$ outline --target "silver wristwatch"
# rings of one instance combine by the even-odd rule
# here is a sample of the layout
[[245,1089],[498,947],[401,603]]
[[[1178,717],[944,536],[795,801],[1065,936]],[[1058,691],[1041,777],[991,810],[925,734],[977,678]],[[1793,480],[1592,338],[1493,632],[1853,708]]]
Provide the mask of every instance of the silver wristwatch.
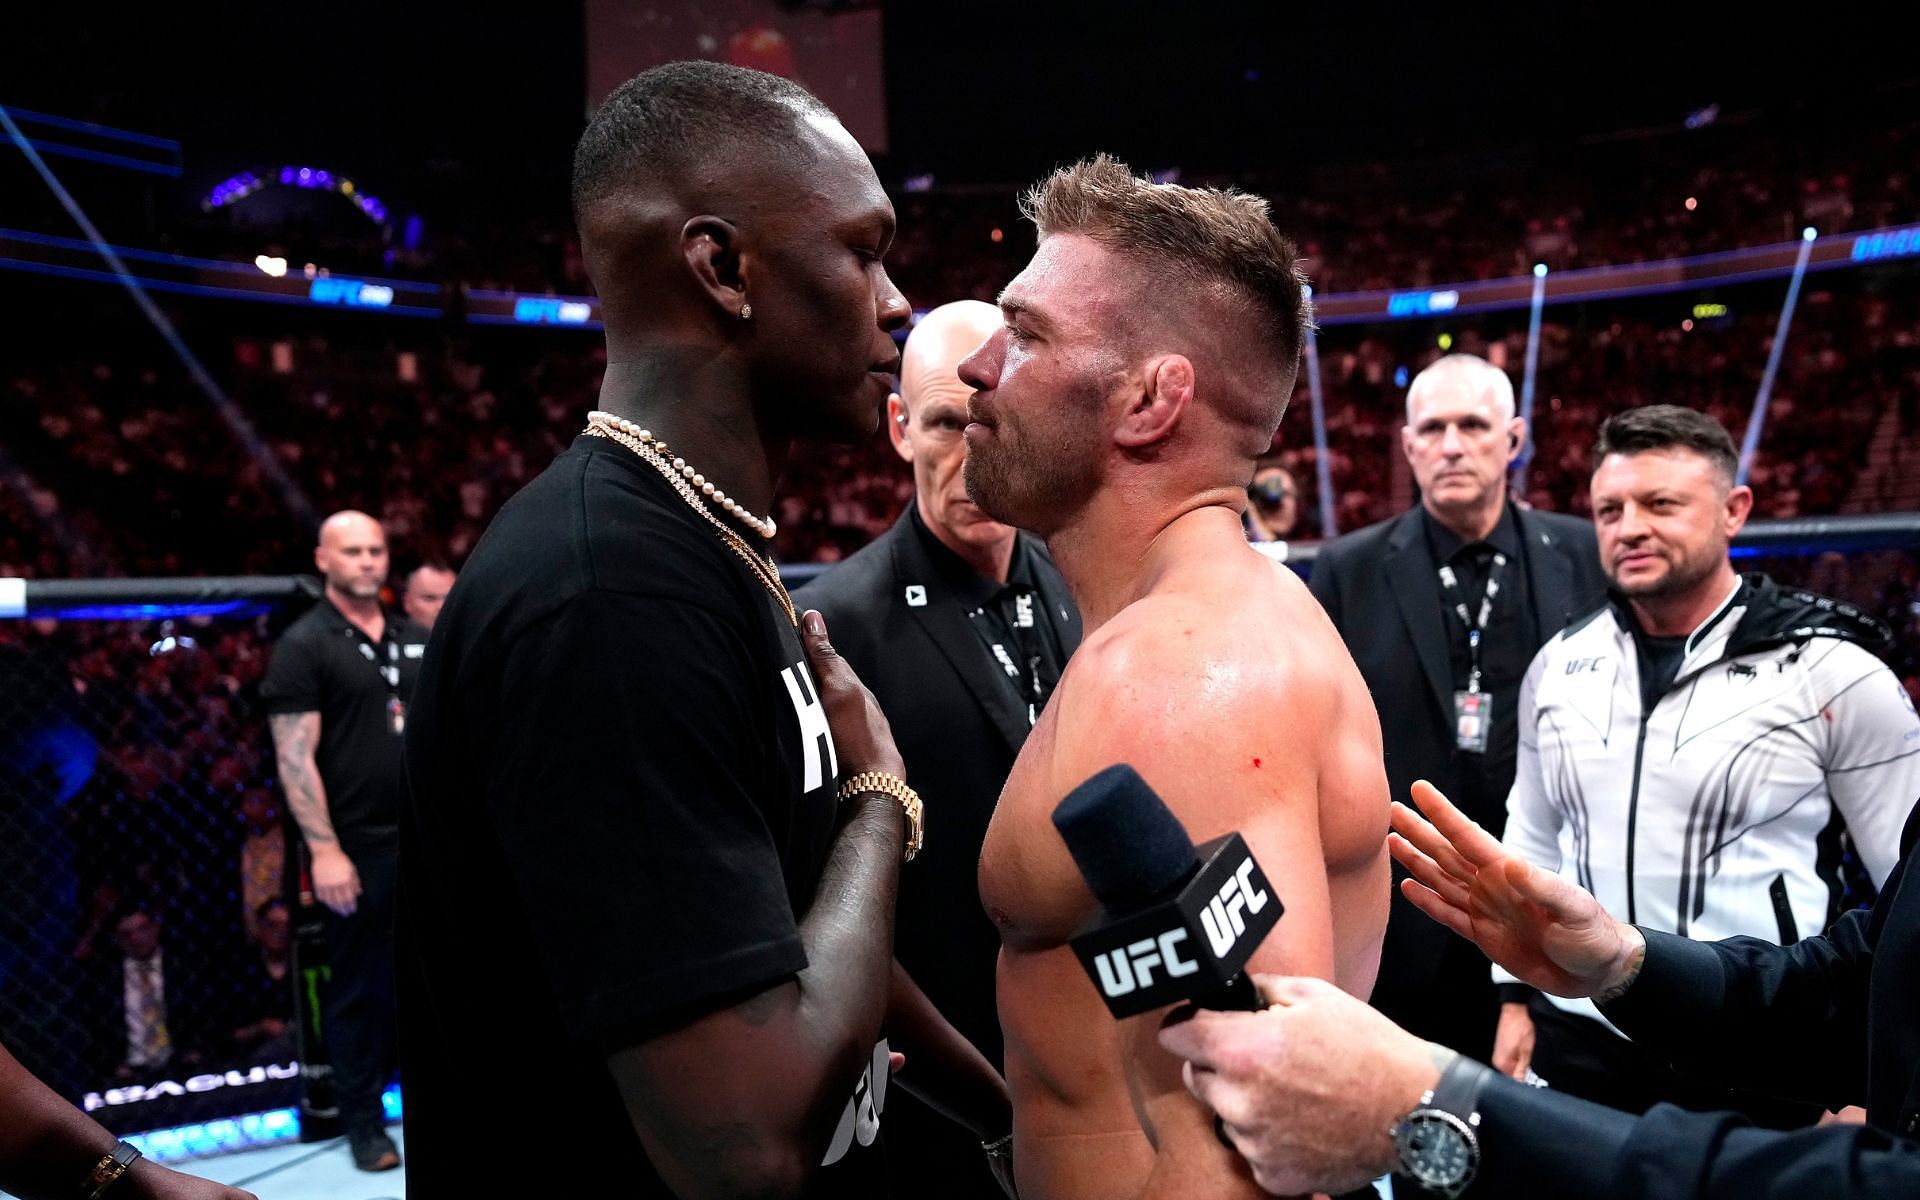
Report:
[[1480,1163],[1478,1098],[1492,1071],[1461,1054],[1448,1064],[1434,1088],[1425,1093],[1416,1107],[1397,1122],[1391,1132],[1399,1165],[1396,1173],[1430,1191],[1452,1200],[1463,1192],[1476,1177]]

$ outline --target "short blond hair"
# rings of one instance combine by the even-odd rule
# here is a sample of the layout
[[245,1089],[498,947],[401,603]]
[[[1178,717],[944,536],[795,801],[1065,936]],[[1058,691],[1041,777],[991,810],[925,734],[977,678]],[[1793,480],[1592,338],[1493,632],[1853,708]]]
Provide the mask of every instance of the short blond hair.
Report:
[[1311,321],[1297,247],[1274,227],[1266,199],[1234,189],[1193,188],[1152,182],[1109,155],[1102,154],[1061,169],[1026,192],[1019,201],[1022,214],[1034,223],[1042,239],[1054,234],[1078,233],[1118,254],[1168,270],[1195,283],[1221,285],[1246,303],[1258,323],[1255,332],[1283,367],[1288,391]]

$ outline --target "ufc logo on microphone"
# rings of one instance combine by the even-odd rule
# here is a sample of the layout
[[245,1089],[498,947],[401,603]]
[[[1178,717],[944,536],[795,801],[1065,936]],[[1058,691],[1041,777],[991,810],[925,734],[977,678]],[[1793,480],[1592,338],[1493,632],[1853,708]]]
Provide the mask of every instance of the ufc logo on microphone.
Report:
[[1163,968],[1168,978],[1175,978],[1191,974],[1198,970],[1198,963],[1181,957],[1178,946],[1187,938],[1187,929],[1177,928],[1153,938],[1143,939],[1100,955],[1095,961],[1101,988],[1108,997],[1116,997],[1153,985],[1152,973],[1156,967]]
[[1247,928],[1243,913],[1251,914],[1260,912],[1268,902],[1269,894],[1253,885],[1249,877],[1255,865],[1250,857],[1241,864],[1233,876],[1226,881],[1201,913],[1202,921],[1211,949],[1216,956],[1224,957]]
[[795,664],[781,671],[781,677],[794,708],[806,759],[803,792],[810,792],[838,776],[837,757],[827,717],[823,706],[815,693],[803,664]]

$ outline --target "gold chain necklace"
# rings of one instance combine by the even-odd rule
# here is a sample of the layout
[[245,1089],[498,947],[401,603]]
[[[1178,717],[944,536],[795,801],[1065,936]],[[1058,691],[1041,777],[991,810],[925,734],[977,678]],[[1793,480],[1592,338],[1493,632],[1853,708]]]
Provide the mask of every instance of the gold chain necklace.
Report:
[[791,598],[770,555],[763,557],[755,552],[741,535],[717,518],[688,483],[663,455],[667,445],[656,438],[649,444],[607,423],[590,418],[585,434],[611,440],[629,449],[666,479],[687,504],[710,524],[780,605],[794,627],[798,628],[797,614]]
[[771,516],[759,517],[728,496],[712,481],[707,479],[691,464],[676,456],[648,430],[613,413],[597,410],[588,414],[589,425],[623,433],[656,451],[663,462],[669,460],[674,471],[702,494],[705,499],[719,506],[761,537],[770,540],[776,535],[777,527]]

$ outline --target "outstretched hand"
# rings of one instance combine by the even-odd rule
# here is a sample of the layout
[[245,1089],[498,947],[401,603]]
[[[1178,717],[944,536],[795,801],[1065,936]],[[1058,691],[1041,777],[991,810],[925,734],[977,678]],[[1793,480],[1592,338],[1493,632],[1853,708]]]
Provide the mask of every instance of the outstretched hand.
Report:
[[1413,875],[1399,885],[1406,898],[1438,922],[1474,942],[1492,960],[1524,982],[1557,996],[1609,999],[1623,991],[1637,971],[1645,946],[1639,931],[1613,918],[1589,893],[1552,872],[1538,868],[1507,851],[1498,840],[1459,811],[1432,785],[1422,780],[1413,784],[1413,797],[1425,815],[1397,802],[1392,805],[1391,853]]
[[1184,1060],[1183,1073],[1188,1090],[1218,1116],[1223,1135],[1247,1161],[1260,1188],[1278,1195],[1351,1191],[1386,1173],[1397,1161],[1389,1131],[1435,1083],[1453,1052],[1415,1038],[1355,997],[1318,978],[1254,976],[1266,1008],[1257,1012],[1199,1011],[1161,1029],[1158,1036],[1162,1048]]

